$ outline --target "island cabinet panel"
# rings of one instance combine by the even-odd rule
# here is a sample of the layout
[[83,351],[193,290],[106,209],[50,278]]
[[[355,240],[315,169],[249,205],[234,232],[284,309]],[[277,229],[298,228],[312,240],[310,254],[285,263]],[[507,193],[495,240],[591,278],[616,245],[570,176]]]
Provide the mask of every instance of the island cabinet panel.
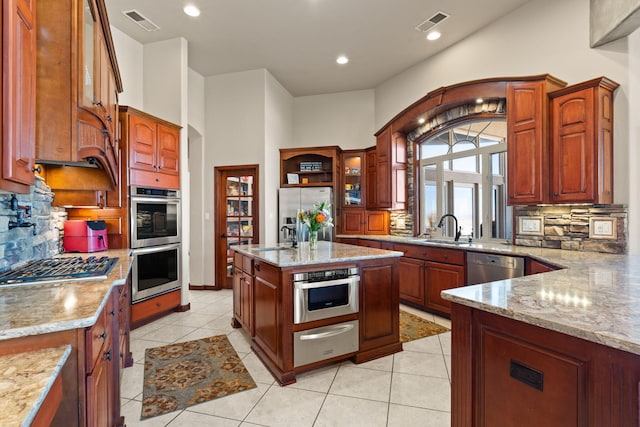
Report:
[[401,347],[399,340],[399,307],[398,267],[397,258],[387,260],[363,261],[360,267],[360,352],[356,357],[356,361],[364,361],[368,357],[366,350],[373,350],[373,353],[388,348]]
[[266,352],[269,358],[275,361],[281,361],[282,357],[282,353],[280,337],[280,331],[283,320],[279,311],[281,304],[280,281],[279,269],[265,263],[255,262],[254,266],[255,272],[253,295],[254,311],[254,328],[255,334],[254,338],[264,352]]
[[505,425],[530,426],[638,426],[639,420],[640,356],[554,331],[465,306],[452,303],[452,426],[456,427]]
[[237,327],[243,327],[253,337],[255,333],[253,319],[253,308],[254,304],[253,289],[254,285],[253,266],[253,261],[251,258],[235,252],[234,257],[233,290],[233,304],[234,314],[232,326]]

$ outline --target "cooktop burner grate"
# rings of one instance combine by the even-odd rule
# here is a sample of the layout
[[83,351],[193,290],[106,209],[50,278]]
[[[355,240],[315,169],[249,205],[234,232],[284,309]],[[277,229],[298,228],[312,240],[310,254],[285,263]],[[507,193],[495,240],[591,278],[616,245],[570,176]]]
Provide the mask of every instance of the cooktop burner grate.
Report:
[[48,281],[69,280],[86,280],[106,275],[119,258],[115,258],[91,256],[87,258],[77,257],[67,257],[38,260],[31,261],[20,267],[0,273],[0,285],[28,283]]

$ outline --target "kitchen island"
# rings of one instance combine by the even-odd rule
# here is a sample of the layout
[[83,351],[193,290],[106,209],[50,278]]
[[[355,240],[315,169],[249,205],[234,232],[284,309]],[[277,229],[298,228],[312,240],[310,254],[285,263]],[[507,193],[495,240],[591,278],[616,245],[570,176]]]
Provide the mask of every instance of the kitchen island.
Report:
[[640,257],[635,256],[533,249],[543,254],[542,261],[554,262],[554,253],[564,269],[551,272],[444,291],[442,295],[452,303],[452,426],[496,425],[638,426],[640,371],[640,317],[637,312],[640,301]]
[[[311,250],[303,241],[298,247],[247,245],[234,247],[234,311],[232,326],[243,327],[252,338],[252,349],[281,385],[294,384],[296,375],[325,364],[349,358],[357,364],[403,350],[399,338],[399,305],[398,262],[401,252],[362,247],[337,243],[319,242],[317,250]],[[308,278],[303,286],[297,282],[299,277]],[[323,278],[314,282],[310,277]]]

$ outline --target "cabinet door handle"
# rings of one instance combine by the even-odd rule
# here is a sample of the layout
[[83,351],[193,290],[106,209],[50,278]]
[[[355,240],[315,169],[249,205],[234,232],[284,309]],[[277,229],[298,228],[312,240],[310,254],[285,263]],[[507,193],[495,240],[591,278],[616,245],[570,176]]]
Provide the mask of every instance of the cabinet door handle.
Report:
[[105,118],[110,122],[112,122],[112,117],[113,116],[109,115]]
[[37,166],[32,168],[32,172],[36,172],[40,174],[42,173],[42,168],[41,166]]
[[260,271],[260,264],[258,263],[257,262],[254,266],[254,267],[256,271]]
[[94,106],[95,105],[99,107],[103,107],[103,105],[102,101],[96,101],[98,102],[94,102]]
[[112,350],[108,350],[107,352],[104,352],[103,360],[106,360],[111,361],[112,359]]
[[115,314],[116,314],[114,310],[113,310],[109,312],[110,315],[115,316]]
[[97,338],[106,339],[108,335],[106,332],[106,331],[101,334],[97,336],[99,337]]

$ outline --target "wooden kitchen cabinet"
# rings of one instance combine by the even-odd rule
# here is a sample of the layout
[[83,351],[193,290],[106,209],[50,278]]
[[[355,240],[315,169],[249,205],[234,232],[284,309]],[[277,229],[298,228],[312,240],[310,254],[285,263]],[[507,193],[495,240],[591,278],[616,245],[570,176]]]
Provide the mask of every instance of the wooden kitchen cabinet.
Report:
[[[342,164],[344,170],[341,174],[340,186],[344,195],[342,199],[342,209],[340,225],[341,233],[358,235],[371,234],[386,235],[389,231],[389,211],[364,209],[368,204],[367,199],[373,193],[369,191],[369,181],[363,178],[368,175],[369,168],[366,155],[364,150],[348,150],[342,152]],[[373,169],[375,174],[376,164],[373,162]]]
[[552,203],[584,203],[607,204],[613,203],[613,93],[619,85],[605,77],[601,77],[550,93],[551,105],[551,177],[552,183],[551,198]]
[[[95,165],[106,175],[108,186],[100,179],[90,180],[94,186],[102,186],[91,190],[112,190],[118,183],[120,157],[117,126],[112,113],[117,102],[117,94],[123,91],[104,0],[62,0],[57,2],[43,1],[37,2],[38,29],[37,33],[36,122],[36,161],[47,165],[48,169],[70,164]],[[66,169],[67,178],[66,185],[89,185],[71,176]],[[76,188],[60,187],[65,190]]]
[[425,300],[424,268],[425,262],[421,260],[404,257],[399,259],[399,272],[400,294],[400,300],[407,301],[422,306],[426,305]]
[[639,408],[640,356],[540,327],[454,303],[452,307],[452,396],[451,425],[456,427],[506,425],[531,426],[551,425],[556,426],[637,426],[639,422]]
[[432,246],[403,244],[394,244],[393,250],[404,252],[404,256],[400,260],[401,269],[400,294],[400,299],[404,302],[422,309],[448,315],[450,314],[450,303],[440,297],[441,291],[458,287],[464,286],[466,282],[466,258],[465,251]]
[[35,84],[36,70],[36,0],[5,0],[2,9],[2,68],[3,80],[0,84],[0,92],[2,96],[2,147],[0,163],[0,189],[20,193],[29,193],[30,187],[35,182],[34,171],[35,148],[36,98]]
[[396,258],[363,261],[360,265],[360,316],[359,320],[360,330],[360,341],[359,352],[355,358],[358,363],[372,358],[374,354],[387,351],[392,348],[397,348],[399,344],[399,270]]
[[549,149],[548,142],[549,120],[549,103],[547,94],[552,91],[563,87],[564,83],[546,74],[543,78],[533,80],[508,82],[506,95],[507,109],[507,140],[508,148],[507,152],[508,176],[508,205],[549,203]]
[[[279,269],[263,262],[255,261],[254,266],[253,299],[253,315],[254,339],[264,353],[280,368],[285,367],[285,358],[282,334],[284,319],[282,311],[283,299]],[[287,296],[286,300],[291,301],[292,296]]]
[[369,148],[365,151],[365,160],[366,172],[365,183],[368,193],[365,202],[366,208],[371,209],[375,208],[378,204],[378,198],[377,181],[378,177],[377,172],[377,155],[376,146]]
[[122,106],[120,108],[123,135],[124,145],[128,147],[129,155],[129,173],[130,185],[138,186],[175,189],[180,189],[179,165],[180,153],[180,127],[171,123],[130,107]]
[[253,271],[253,260],[249,257],[244,256],[236,252],[234,255],[233,298],[234,319],[231,326],[238,327],[242,327],[253,337],[255,333],[253,323],[253,284],[254,280]]
[[406,209],[407,165],[407,143],[405,135],[400,132],[391,133],[391,127],[387,127],[376,135],[376,140],[375,163],[376,167],[375,178],[375,199],[366,205],[370,208],[400,210]]
[[323,186],[332,187],[337,198],[342,192],[338,192],[337,186],[340,167],[340,148],[337,146],[325,146],[326,147],[294,148],[280,149],[280,169],[281,173],[280,182],[280,187],[290,187]]
[[440,295],[443,290],[451,289],[464,286],[465,282],[465,269],[464,265],[457,265],[438,262],[426,261],[424,271],[424,279],[426,291],[425,296],[425,306],[436,311],[449,314],[451,313],[451,305],[449,301],[443,299]]

